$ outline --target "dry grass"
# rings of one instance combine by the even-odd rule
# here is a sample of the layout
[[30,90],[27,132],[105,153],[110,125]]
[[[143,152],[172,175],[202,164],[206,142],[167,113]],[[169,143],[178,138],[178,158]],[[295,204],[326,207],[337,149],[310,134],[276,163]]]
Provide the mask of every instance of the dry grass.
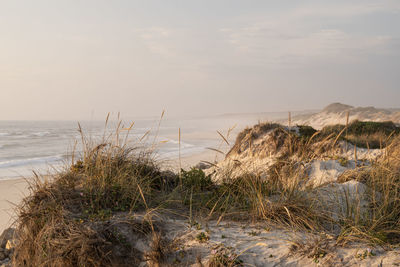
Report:
[[315,229],[319,227],[319,222],[323,217],[323,213],[317,212],[313,209],[313,200],[294,186],[283,185],[278,182],[274,184],[251,174],[247,174],[239,178],[225,182],[217,186],[210,198],[206,206],[211,208],[209,215],[213,215],[221,220],[222,218],[227,219],[240,219],[247,218],[255,221],[264,220],[275,223],[298,229]]
[[[288,131],[283,127],[271,124],[258,124],[252,129],[247,129],[240,134],[234,147],[229,153],[250,156],[261,157],[265,154],[272,152],[279,156],[275,164],[268,169],[267,180],[242,169],[242,175],[230,180],[230,174],[234,170],[224,170],[221,184],[217,193],[217,201],[213,200],[213,210],[225,218],[241,217],[245,214],[253,219],[267,220],[299,229],[306,229],[330,231],[339,227],[338,244],[344,244],[354,241],[361,241],[376,244],[396,245],[400,243],[400,142],[399,129],[391,122],[380,123],[355,121],[346,126],[333,126],[324,128],[321,132],[316,132],[311,128],[303,126],[299,127],[300,135]],[[346,197],[347,216],[334,218],[318,204],[320,200],[314,194],[310,194],[302,183],[308,177],[302,170],[300,163],[310,161],[316,158],[331,158],[341,149],[338,145],[339,140],[346,140],[356,145],[371,148],[385,148],[385,156],[375,161],[367,163],[368,167],[361,167],[343,176],[338,182],[353,180],[361,182],[367,186],[368,201],[367,206],[353,198]],[[267,133],[270,139],[256,140]],[[242,164],[237,164],[236,168],[241,168]],[[337,205],[344,205],[338,201]],[[343,197],[336,196],[338,200]],[[343,134],[347,130],[348,135]]]
[[400,244],[400,168],[385,161],[376,163],[371,167],[366,169],[357,176],[355,178],[365,183],[369,189],[369,204],[368,211],[363,213],[359,208],[355,218],[350,220],[347,218],[342,221],[343,226],[338,241],[345,243],[349,241],[360,240],[371,243],[382,244]]
[[228,248],[222,245],[216,245],[211,252],[211,257],[209,261],[207,266],[210,267],[235,267],[244,266],[243,262],[238,258],[239,255],[234,252],[232,248]]
[[150,244],[152,249],[147,255],[152,261],[161,261],[163,252],[160,248],[161,237],[157,237],[157,230],[150,216],[139,221],[133,215],[137,212],[151,212],[150,206],[154,208],[163,200],[163,195],[159,192],[168,192],[177,182],[177,178],[164,175],[159,169],[151,154],[141,149],[129,147],[125,144],[121,144],[118,129],[113,139],[109,140],[103,140],[100,145],[94,145],[82,136],[84,151],[81,158],[63,171],[52,176],[49,181],[45,181],[37,175],[35,181],[31,186],[31,195],[24,199],[18,210],[18,230],[20,242],[15,250],[14,259],[14,264],[18,266],[128,266],[137,265],[145,259],[144,252],[137,248],[133,237],[144,240]]
[[332,254],[336,248],[332,244],[331,240],[322,234],[321,235],[312,237],[307,239],[301,238],[294,240],[290,248],[290,253],[293,255],[298,255],[312,259],[315,263],[319,264],[323,263],[323,266],[329,266],[330,262],[329,261],[330,259],[329,254]]
[[145,258],[146,260],[150,266],[159,266],[166,261],[166,256],[169,252],[169,244],[165,241],[160,233],[153,233],[152,237],[152,241],[150,247],[150,251],[145,254]]
[[[357,214],[335,220],[318,205],[318,199],[304,186],[305,174],[299,162],[307,162],[315,158],[336,153],[344,128],[333,129],[317,132],[306,126],[299,127],[300,135],[275,124],[260,124],[252,129],[247,129],[238,136],[236,143],[229,153],[239,154],[252,149],[259,155],[271,152],[280,152],[277,162],[269,169],[268,179],[244,170],[241,176],[232,180],[230,173],[234,170],[226,170],[224,179],[217,183],[199,169],[183,170],[177,175],[161,171],[151,151],[121,141],[119,125],[115,135],[98,143],[88,140],[82,133],[83,154],[62,172],[55,174],[47,181],[37,176],[31,187],[31,195],[24,200],[18,211],[17,231],[20,239],[14,255],[14,265],[19,266],[130,266],[145,262],[153,266],[159,266],[168,258],[169,248],[152,216],[154,210],[186,217],[191,223],[194,216],[210,219],[260,220],[282,225],[298,230],[306,230],[314,232],[329,231],[336,225],[341,231],[337,238],[338,245],[357,240],[381,244],[400,244],[400,137],[394,134],[385,135],[386,157],[350,177],[366,184],[369,189],[369,207],[366,213],[359,207],[353,208]],[[323,239],[310,245],[298,245],[295,250],[314,259],[329,251]],[[269,143],[254,144],[253,140],[269,131],[273,131]],[[217,256],[212,266],[222,266],[224,257]],[[137,246],[138,239],[148,246],[148,250],[144,251]],[[351,141],[353,132],[348,130],[347,140]],[[137,213],[146,214],[138,221]],[[369,135],[379,136],[382,134],[368,132]],[[364,142],[363,132],[358,138]],[[359,203],[348,203],[348,205],[359,205]]]

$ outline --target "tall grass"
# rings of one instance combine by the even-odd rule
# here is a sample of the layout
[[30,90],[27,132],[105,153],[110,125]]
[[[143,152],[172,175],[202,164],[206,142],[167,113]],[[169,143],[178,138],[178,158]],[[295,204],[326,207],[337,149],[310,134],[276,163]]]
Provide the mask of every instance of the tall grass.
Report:
[[[31,195],[24,199],[18,210],[17,230],[19,234],[19,242],[14,255],[14,263],[18,266],[109,266],[115,264],[119,266],[128,266],[139,264],[145,256],[128,241],[129,236],[141,236],[156,235],[156,229],[149,215],[139,222],[133,216],[137,211],[147,214],[157,207],[164,199],[162,192],[169,192],[178,184],[175,176],[169,176],[162,172],[152,154],[153,149],[145,150],[139,143],[137,147],[129,145],[125,137],[125,143],[121,137],[121,123],[119,123],[113,136],[103,138],[100,144],[94,142],[85,136],[80,127],[83,151],[81,155],[73,157],[74,162],[63,171],[51,175],[50,180],[45,180],[37,175],[31,186]],[[114,217],[118,214],[125,214],[121,217]]]
[[[240,154],[250,148],[255,151],[262,148],[251,142],[268,131],[272,133],[269,151],[280,152],[276,162],[269,170],[266,178],[243,169],[241,175],[233,177],[234,166],[224,171],[224,177],[217,181],[199,169],[182,170],[177,174],[163,171],[154,157],[154,147],[147,148],[128,142],[127,135],[124,139],[119,122],[115,134],[104,138],[100,143],[94,142],[81,131],[82,154],[73,158],[73,162],[62,171],[51,175],[48,181],[37,175],[31,186],[31,195],[24,199],[18,210],[17,230],[20,241],[15,249],[14,262],[17,266],[127,266],[145,261],[162,262],[169,250],[159,232],[157,223],[152,216],[155,210],[173,216],[187,217],[192,225],[196,218],[222,220],[245,220],[262,221],[296,229],[317,232],[331,231],[339,227],[340,232],[337,236],[338,243],[343,244],[355,240],[362,240],[377,244],[400,244],[400,136],[379,130],[379,134],[384,137],[387,151],[384,160],[377,161],[368,167],[354,171],[347,177],[366,184],[369,189],[368,209],[361,207],[359,202],[348,203],[354,214],[335,218],[322,206],[318,195],[303,185],[308,176],[301,167],[301,162],[307,162],[324,154],[334,153],[344,130],[348,128],[347,141],[352,134],[360,138],[351,126],[345,128],[336,126],[318,132],[308,126],[299,127],[299,135],[276,124],[260,124],[239,134],[235,144],[227,155]],[[152,250],[147,253],[140,252],[134,245],[138,239],[146,240]],[[378,132],[369,131],[363,133],[378,136]],[[132,128],[132,123],[125,131],[129,132]]]
[[[355,175],[355,179],[364,183],[368,186],[369,205],[367,210],[359,208],[356,215],[357,220],[349,218],[345,218],[342,222],[342,231],[337,241],[345,243],[354,240],[362,240],[371,243],[391,245],[389,244],[400,244],[400,169],[396,164],[385,161],[379,162],[375,162],[373,166],[365,169]],[[395,148],[398,151],[400,147]]]

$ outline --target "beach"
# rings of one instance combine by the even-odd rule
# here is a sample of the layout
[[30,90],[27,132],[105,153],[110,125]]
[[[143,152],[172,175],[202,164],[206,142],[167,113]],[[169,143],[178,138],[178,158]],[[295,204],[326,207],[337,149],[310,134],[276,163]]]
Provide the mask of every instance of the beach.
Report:
[[24,197],[28,195],[29,191],[28,189],[29,185],[26,179],[21,178],[17,179],[0,180],[0,231],[3,232],[7,228],[11,226],[14,220],[15,216],[15,206],[19,204]]

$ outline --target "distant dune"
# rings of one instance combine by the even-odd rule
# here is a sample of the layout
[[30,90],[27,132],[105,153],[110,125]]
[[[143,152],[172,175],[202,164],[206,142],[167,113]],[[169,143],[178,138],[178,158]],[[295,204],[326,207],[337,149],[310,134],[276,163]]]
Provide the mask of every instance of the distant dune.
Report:
[[[371,107],[356,107],[349,105],[338,103],[334,103],[329,105],[319,112],[315,113],[305,114],[292,117],[292,124],[305,125],[309,125],[317,129],[321,129],[323,127],[327,125],[338,124],[345,124],[346,122],[347,113],[349,113],[349,122],[356,120],[365,121],[392,121],[396,123],[400,123],[400,109],[387,109]],[[279,122],[283,123],[285,120],[280,120]]]

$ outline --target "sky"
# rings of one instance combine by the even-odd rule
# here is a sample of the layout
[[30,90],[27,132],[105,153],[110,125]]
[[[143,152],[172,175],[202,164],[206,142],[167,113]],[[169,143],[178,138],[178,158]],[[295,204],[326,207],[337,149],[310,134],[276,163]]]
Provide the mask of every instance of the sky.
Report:
[[334,101],[358,106],[400,107],[400,0],[275,1],[263,0],[179,0],[140,1],[130,0],[88,0],[82,1],[60,0],[0,0],[0,120],[74,120],[104,118],[108,112],[120,112],[127,116],[154,116],[164,111],[173,116],[284,111],[322,108]]

